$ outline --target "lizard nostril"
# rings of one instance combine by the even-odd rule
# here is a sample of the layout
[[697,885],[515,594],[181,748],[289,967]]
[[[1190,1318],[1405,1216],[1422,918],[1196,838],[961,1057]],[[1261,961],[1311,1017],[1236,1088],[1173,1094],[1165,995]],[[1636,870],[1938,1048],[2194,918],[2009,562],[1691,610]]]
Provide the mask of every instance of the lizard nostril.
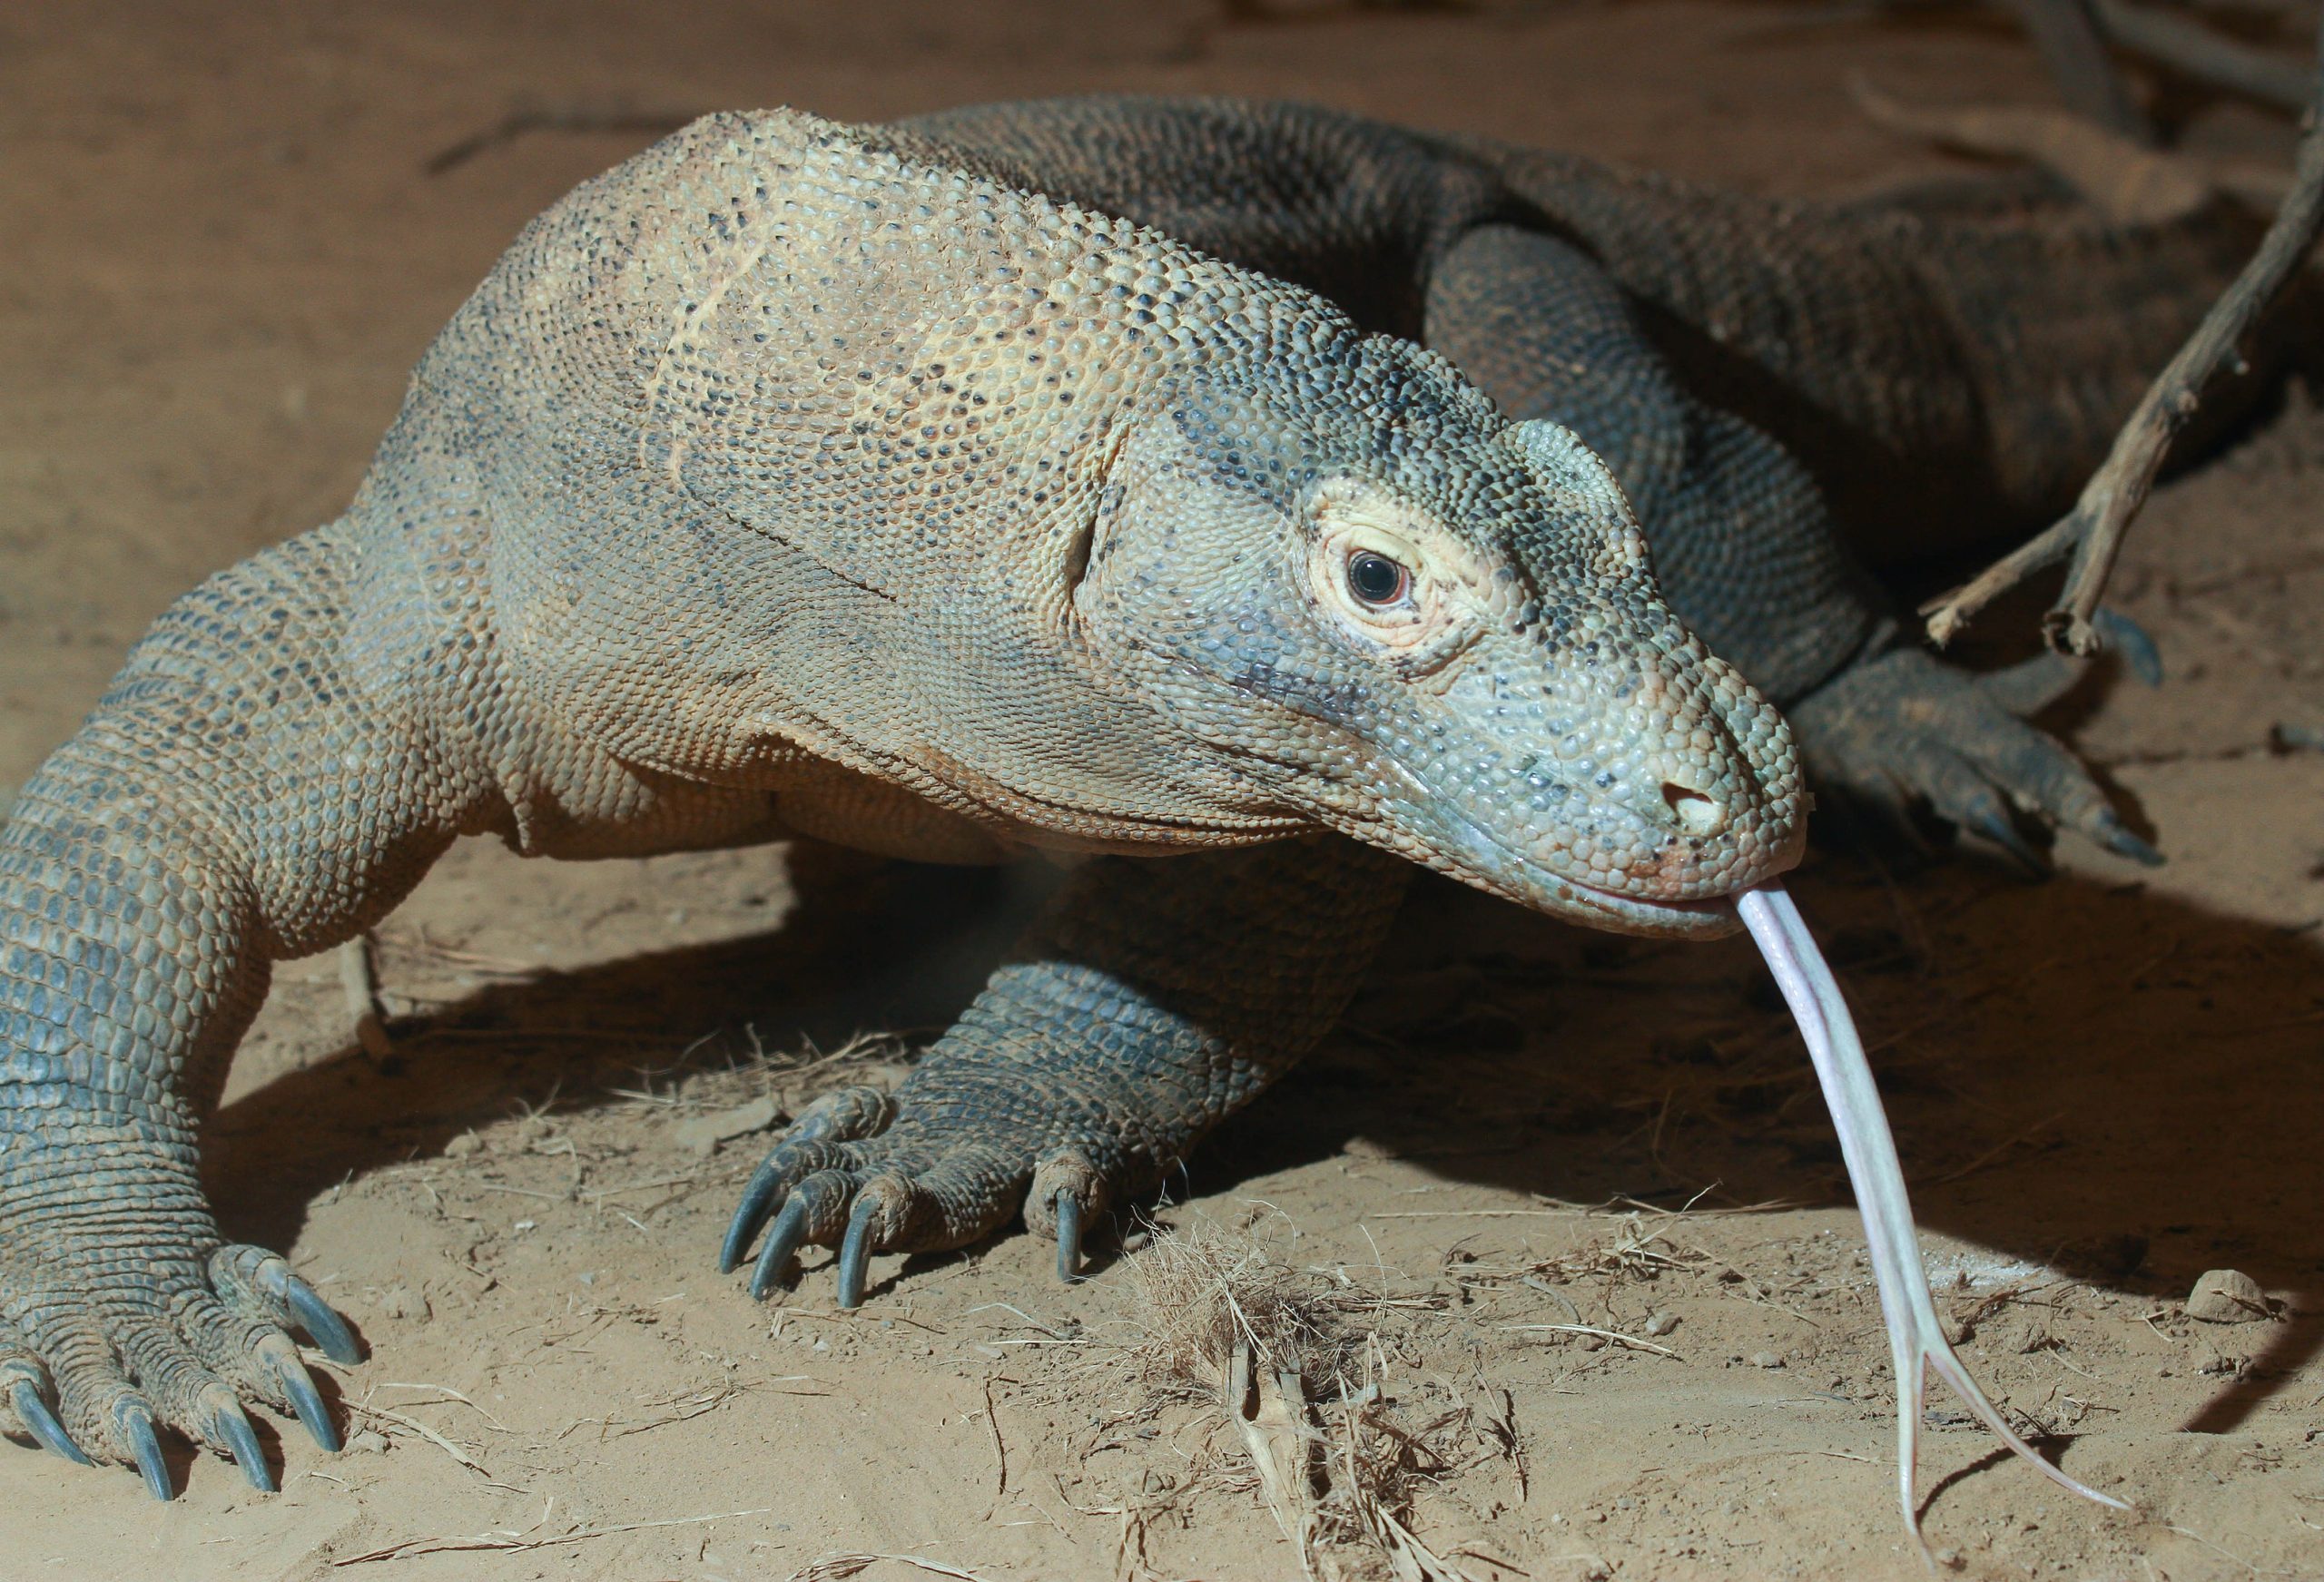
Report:
[[1683,831],[1693,836],[1709,836],[1723,830],[1727,822],[1727,811],[1723,803],[1700,791],[1672,781],[1665,781],[1661,787],[1663,799],[1671,818]]

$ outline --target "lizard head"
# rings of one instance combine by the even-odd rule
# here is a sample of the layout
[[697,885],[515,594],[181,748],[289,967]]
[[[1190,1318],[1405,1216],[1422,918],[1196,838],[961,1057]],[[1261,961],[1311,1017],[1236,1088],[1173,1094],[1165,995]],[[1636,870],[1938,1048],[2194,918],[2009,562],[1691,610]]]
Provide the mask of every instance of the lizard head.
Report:
[[1315,821],[1541,911],[1613,931],[1683,936],[1722,934],[1738,926],[1723,898],[1792,866],[1803,849],[1807,802],[1789,731],[1775,708],[1683,626],[1659,596],[1639,526],[1611,472],[1569,431],[1548,422],[1511,422],[1441,359],[1400,341],[1359,341],[1323,377],[1311,361],[1186,378],[1139,411],[1121,442],[1070,597],[1092,656],[1159,707],[1169,730],[1189,733]]

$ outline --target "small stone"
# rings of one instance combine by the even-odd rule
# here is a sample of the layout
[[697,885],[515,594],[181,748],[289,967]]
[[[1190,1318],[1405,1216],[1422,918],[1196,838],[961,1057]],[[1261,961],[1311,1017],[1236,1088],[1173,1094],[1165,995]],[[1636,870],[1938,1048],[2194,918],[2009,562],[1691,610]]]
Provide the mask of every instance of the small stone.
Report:
[[2216,1323],[2233,1323],[2255,1322],[2272,1317],[2272,1310],[2264,1292],[2253,1279],[2235,1270],[2216,1270],[2206,1272],[2197,1281],[2184,1306],[2191,1318]]
[[1779,1369],[1785,1366],[1784,1358],[1770,1351],[1762,1351],[1753,1353],[1748,1360],[1753,1367],[1764,1369]]
[[445,1157],[456,1159],[471,1157],[482,1150],[482,1140],[478,1134],[471,1129],[450,1139],[444,1145],[442,1152]]
[[432,1315],[431,1306],[423,1293],[407,1285],[399,1285],[383,1293],[379,1304],[380,1312],[389,1319],[416,1322],[426,1322]]
[[1678,1315],[1668,1312],[1656,1312],[1649,1318],[1644,1326],[1645,1333],[1650,1337],[1660,1337],[1669,1334],[1677,1328],[1680,1321]]
[[345,1449],[349,1453],[366,1454],[385,1454],[389,1447],[389,1442],[384,1435],[373,1430],[361,1430],[345,1440]]

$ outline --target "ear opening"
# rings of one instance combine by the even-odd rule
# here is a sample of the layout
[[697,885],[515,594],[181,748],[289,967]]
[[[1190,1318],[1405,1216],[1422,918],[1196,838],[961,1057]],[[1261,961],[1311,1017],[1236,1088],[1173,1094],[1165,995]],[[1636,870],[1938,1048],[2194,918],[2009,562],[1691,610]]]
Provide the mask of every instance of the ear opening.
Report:
[[1096,517],[1094,514],[1079,526],[1067,546],[1062,568],[1064,589],[1068,604],[1074,599],[1088,571],[1096,532]]

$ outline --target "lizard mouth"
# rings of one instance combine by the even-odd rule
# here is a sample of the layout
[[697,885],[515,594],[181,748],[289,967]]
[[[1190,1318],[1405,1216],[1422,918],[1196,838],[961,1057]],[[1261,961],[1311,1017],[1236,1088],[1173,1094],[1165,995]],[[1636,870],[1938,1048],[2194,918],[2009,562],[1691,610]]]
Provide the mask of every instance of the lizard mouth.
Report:
[[1646,900],[1599,889],[1561,878],[1552,878],[1548,888],[1567,892],[1561,899],[1606,919],[1596,925],[1620,932],[1670,938],[1705,938],[1721,937],[1736,932],[1742,927],[1730,898],[1693,900]]
[[[1574,879],[1510,846],[1457,811],[1448,799],[1435,799],[1431,803],[1442,831],[1451,837],[1449,850],[1441,848],[1422,860],[1469,884],[1534,910],[1601,930],[1651,937],[1708,939],[1733,934],[1743,927],[1730,898],[1648,899],[1600,889]],[[1767,876],[1752,875],[1748,883]]]

